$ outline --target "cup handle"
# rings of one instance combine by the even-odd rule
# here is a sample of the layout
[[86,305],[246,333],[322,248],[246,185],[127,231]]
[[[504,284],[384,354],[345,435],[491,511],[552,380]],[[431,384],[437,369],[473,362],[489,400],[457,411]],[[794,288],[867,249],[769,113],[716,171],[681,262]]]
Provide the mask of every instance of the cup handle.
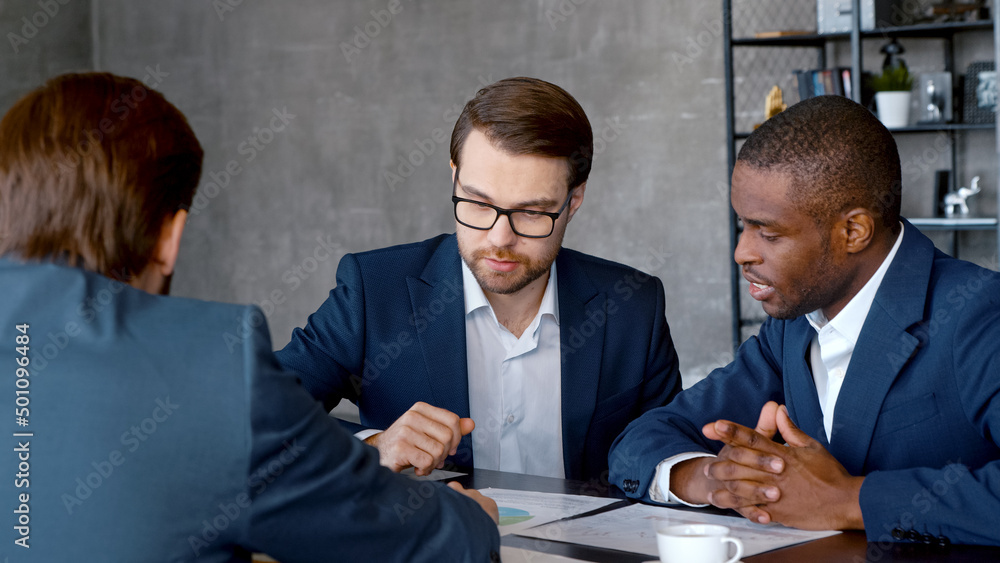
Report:
[[722,537],[723,542],[729,542],[733,544],[736,548],[736,552],[734,556],[726,561],[725,563],[737,563],[741,558],[744,552],[743,544],[738,538],[728,537]]

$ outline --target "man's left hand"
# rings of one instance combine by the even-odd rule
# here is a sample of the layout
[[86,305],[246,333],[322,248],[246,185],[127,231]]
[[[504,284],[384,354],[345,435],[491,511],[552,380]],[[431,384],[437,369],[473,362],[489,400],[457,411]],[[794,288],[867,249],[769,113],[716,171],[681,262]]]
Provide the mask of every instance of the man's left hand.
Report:
[[[778,499],[759,505],[772,520],[795,528],[816,530],[837,529],[864,529],[859,500],[860,490],[864,477],[853,477],[823,446],[795,426],[783,404],[779,409],[769,405],[763,409],[775,413],[775,426],[788,445],[781,445],[746,427],[724,420],[704,425],[703,434],[710,439],[720,441],[729,446],[730,455],[707,466],[706,475],[725,484],[725,488],[712,495],[722,497],[729,492],[772,486],[779,490]],[[738,511],[747,517],[766,524],[767,518],[760,519],[760,511],[747,508]],[[771,462],[777,457],[784,461],[783,469],[776,473]],[[747,475],[754,475],[754,482],[747,482],[741,478]]]

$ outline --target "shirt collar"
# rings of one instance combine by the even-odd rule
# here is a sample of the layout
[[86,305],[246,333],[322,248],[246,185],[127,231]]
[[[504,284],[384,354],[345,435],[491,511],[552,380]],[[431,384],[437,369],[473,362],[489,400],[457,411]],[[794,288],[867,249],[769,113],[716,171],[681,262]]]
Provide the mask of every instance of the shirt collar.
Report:
[[[465,304],[465,312],[466,316],[478,309],[485,307],[492,312],[492,308],[482,289],[468,265],[462,260],[463,287]],[[559,322],[557,287],[557,270],[555,262],[551,266],[547,283],[539,309],[538,317],[550,315],[558,326]]]
[[900,222],[901,230],[892,248],[880,266],[864,286],[832,320],[827,320],[821,309],[808,313],[806,317],[811,326],[818,332],[828,324],[839,333],[850,340],[852,344],[856,344],[877,292],[884,277],[901,244],[904,226]]

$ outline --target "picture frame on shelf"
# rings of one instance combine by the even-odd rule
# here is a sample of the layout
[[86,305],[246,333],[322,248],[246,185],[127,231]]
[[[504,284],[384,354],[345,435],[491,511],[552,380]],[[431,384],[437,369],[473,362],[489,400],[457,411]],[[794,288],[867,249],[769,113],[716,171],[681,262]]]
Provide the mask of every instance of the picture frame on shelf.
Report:
[[935,72],[931,73],[924,73],[919,76],[918,89],[919,99],[917,124],[931,124],[950,123],[953,119],[952,77],[950,72]]
[[967,68],[964,89],[963,122],[977,124],[994,122],[996,119],[998,91],[995,61],[977,61],[970,64]]

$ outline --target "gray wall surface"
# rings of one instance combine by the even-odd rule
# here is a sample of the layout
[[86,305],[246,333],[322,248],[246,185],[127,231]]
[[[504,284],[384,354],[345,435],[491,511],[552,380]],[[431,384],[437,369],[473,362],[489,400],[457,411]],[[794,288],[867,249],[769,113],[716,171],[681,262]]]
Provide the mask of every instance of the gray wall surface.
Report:
[[[294,1],[179,0],[167,2],[112,0],[60,0],[68,3],[20,54],[0,47],[0,111],[46,78],[67,70],[88,68],[148,79],[188,116],[206,151],[205,172],[188,226],[173,287],[174,295],[263,305],[278,349],[321,303],[333,285],[337,263],[344,254],[423,239],[454,230],[449,197],[448,138],[459,110],[481,85],[509,76],[536,76],[563,86],[580,101],[594,125],[597,154],[584,205],[566,234],[565,246],[638,267],[661,277],[667,290],[667,313],[687,384],[730,359],[730,328],[728,216],[721,2],[654,0],[417,1],[412,0]],[[0,29],[6,34],[39,9],[35,2],[0,2]],[[973,167],[991,169],[991,146],[971,155]]]
[[0,31],[4,40],[0,46],[0,112],[5,112],[17,99],[49,78],[66,72],[91,70],[93,65],[93,44],[91,30],[91,2],[83,0],[72,0],[64,5],[55,0],[44,7],[35,2],[0,0]]
[[[719,20],[722,10],[714,3],[646,1],[592,2],[428,2],[378,0],[343,2],[247,2],[221,15],[203,0],[164,3],[101,0],[96,3],[96,58],[100,69],[142,78],[149,65],[167,74],[159,88],[188,115],[206,150],[205,175],[185,239],[174,290],[176,295],[264,304],[277,348],[320,304],[334,284],[335,269],[342,254],[419,240],[452,230],[448,140],[460,107],[483,85],[508,76],[536,76],[563,86],[583,104],[595,129],[597,155],[584,206],[567,233],[565,246],[646,269],[662,277],[667,289],[667,313],[686,372],[708,370],[727,349],[729,251],[726,239],[726,193],[716,188],[726,180],[721,50],[717,45],[694,64],[680,68],[671,58],[704,21]],[[280,131],[269,132],[275,110],[296,116]],[[232,161],[241,172],[225,181],[225,167]],[[273,305],[272,293],[286,301]]]

